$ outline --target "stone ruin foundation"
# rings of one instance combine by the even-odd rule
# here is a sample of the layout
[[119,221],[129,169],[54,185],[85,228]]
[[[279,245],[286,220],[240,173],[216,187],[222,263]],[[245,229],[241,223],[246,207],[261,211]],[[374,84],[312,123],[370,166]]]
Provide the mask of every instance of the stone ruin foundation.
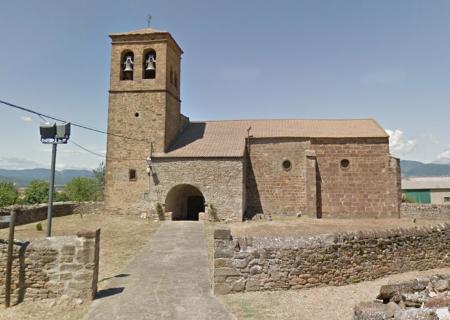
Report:
[[353,320],[383,320],[387,319],[404,320],[450,320],[450,275],[421,276],[409,281],[404,282],[397,284],[382,285],[379,294],[374,302],[363,302],[354,307],[354,311]]

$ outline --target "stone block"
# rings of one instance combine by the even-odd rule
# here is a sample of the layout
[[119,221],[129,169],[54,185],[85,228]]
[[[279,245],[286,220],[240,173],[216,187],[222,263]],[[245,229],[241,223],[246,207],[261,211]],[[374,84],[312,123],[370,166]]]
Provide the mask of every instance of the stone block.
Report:
[[233,262],[234,260],[226,258],[216,258],[218,259],[214,259],[214,267],[217,268],[229,267],[233,267]]
[[435,311],[428,309],[408,309],[406,310],[399,310],[395,315],[394,320],[440,320]]
[[224,225],[217,227],[214,231],[214,239],[219,239],[230,240],[232,239],[231,235],[231,231],[229,227]]
[[214,275],[217,276],[236,276],[241,274],[234,268],[226,267],[222,268],[215,268],[214,271]]
[[65,263],[60,265],[60,270],[63,271],[77,271],[83,268],[83,266],[79,264],[69,263]]
[[93,248],[92,249],[88,248],[90,249],[80,249],[77,251],[76,258],[77,262],[85,264],[91,262],[93,262],[95,257],[95,252]]

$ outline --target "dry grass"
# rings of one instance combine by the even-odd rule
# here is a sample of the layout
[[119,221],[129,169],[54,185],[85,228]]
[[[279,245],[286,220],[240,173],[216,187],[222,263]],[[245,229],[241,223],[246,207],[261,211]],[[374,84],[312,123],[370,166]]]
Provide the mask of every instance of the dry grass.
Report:
[[364,231],[384,230],[396,228],[410,228],[420,226],[427,226],[449,221],[429,220],[418,219],[415,223],[410,219],[318,219],[303,217],[299,218],[290,216],[276,216],[273,221],[249,221],[242,223],[231,223],[230,226],[233,236],[308,236],[328,233],[341,232]]
[[427,274],[450,273],[450,268],[422,271],[424,272],[411,272],[389,276],[372,281],[363,282],[356,284],[338,287],[324,287],[301,290],[252,292],[222,296],[219,298],[225,305],[238,319],[255,320],[283,320],[288,319],[311,320],[345,320],[352,319],[353,307],[360,302],[367,301],[373,301],[379,292],[380,286],[389,283],[397,283],[405,280],[409,280],[420,274],[424,275]]
[[[54,236],[65,235],[73,235],[82,230],[94,230],[101,227],[99,286],[100,290],[105,287],[107,280],[117,275],[131,260],[140,248],[149,240],[150,236],[160,225],[156,222],[141,219],[135,216],[128,216],[88,214],[82,217],[76,215],[54,218],[52,230]],[[52,300],[43,302],[26,302],[9,309],[0,309],[0,319],[56,319],[69,320],[82,319],[89,306],[89,302],[79,306],[58,305],[51,307]],[[42,221],[44,231],[36,231],[36,223],[16,227],[15,238],[21,240],[28,240],[44,238],[46,234],[46,222]],[[7,238],[8,230],[4,229],[0,231],[0,238]]]

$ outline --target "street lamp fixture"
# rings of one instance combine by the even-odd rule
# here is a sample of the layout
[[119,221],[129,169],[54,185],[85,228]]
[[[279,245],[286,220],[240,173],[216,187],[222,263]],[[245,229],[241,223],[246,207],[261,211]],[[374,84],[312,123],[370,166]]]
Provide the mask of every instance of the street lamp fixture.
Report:
[[71,124],[70,123],[58,124],[55,123],[51,124],[49,122],[40,124],[40,130],[41,142],[45,144],[52,144],[52,154],[51,169],[49,185],[48,205],[47,220],[47,237],[51,237],[52,219],[53,199],[54,187],[55,173],[55,169],[57,146],[59,144],[65,144],[69,141]]

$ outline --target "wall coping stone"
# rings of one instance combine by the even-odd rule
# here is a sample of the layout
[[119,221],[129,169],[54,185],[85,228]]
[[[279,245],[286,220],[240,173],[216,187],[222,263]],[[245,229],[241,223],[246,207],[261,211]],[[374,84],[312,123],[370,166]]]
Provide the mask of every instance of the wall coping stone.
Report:
[[214,231],[214,239],[227,239],[227,240],[232,238],[231,233],[229,226],[223,225],[219,225]]

